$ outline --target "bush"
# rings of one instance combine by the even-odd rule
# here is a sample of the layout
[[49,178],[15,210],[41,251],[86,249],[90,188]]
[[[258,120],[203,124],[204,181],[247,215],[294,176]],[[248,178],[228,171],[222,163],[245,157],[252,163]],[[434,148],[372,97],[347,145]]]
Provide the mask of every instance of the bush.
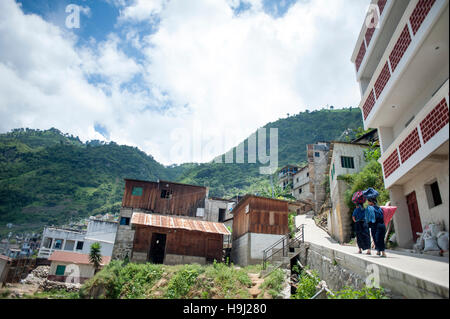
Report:
[[268,290],[269,294],[274,298],[279,295],[283,288],[283,284],[285,279],[285,275],[282,269],[277,269],[270,273],[269,275],[264,281],[261,285],[262,293],[261,295],[264,295],[264,290]]
[[313,297],[316,293],[317,292],[317,288],[316,288],[320,281],[320,279],[316,271],[311,271],[311,275],[309,275],[303,270],[300,275],[296,293],[291,296],[291,299],[309,299]]
[[371,287],[373,288],[365,287],[360,290],[354,289],[348,286],[339,291],[334,292],[334,296],[330,294],[327,295],[329,299],[390,299],[386,295],[383,288],[379,288]]
[[180,299],[186,297],[189,292],[191,288],[196,282],[197,278],[201,272],[201,268],[197,265],[185,265],[183,269],[175,274],[171,279],[168,285],[165,297],[172,299]]

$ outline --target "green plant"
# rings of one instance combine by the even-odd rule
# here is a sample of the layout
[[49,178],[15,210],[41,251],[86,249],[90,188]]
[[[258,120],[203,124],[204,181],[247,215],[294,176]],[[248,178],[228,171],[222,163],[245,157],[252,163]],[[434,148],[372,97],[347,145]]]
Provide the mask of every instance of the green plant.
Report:
[[198,265],[186,265],[184,268],[173,276],[170,281],[166,293],[165,297],[172,299],[180,299],[186,297],[189,292],[191,288],[195,283],[198,276],[200,272]]
[[327,295],[328,299],[390,299],[386,295],[383,288],[376,288],[374,287],[370,288],[366,286],[360,290],[358,290],[348,286],[346,286],[341,290],[334,292],[333,291],[334,295],[330,294]]
[[320,281],[317,271],[310,271],[310,274],[306,273],[306,267],[300,274],[295,294],[291,295],[291,299],[310,299],[315,295],[317,291],[317,287]]
[[283,288],[283,284],[285,280],[285,275],[282,269],[276,269],[270,273],[265,279],[263,283],[262,283],[260,287],[262,291],[261,295],[264,295],[264,292],[267,291],[274,298],[279,295],[279,294]]
[[100,267],[102,260],[101,251],[101,247],[100,243],[96,242],[91,245],[90,250],[89,259],[90,263],[92,263],[94,267],[96,272],[97,272]]

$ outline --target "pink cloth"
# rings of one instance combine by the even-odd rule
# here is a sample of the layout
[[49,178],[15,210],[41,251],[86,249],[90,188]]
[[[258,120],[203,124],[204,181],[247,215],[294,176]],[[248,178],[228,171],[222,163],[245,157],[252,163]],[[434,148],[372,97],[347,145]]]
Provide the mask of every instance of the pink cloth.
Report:
[[393,216],[397,209],[397,207],[395,206],[381,206],[381,208],[383,211],[384,222],[386,226],[387,226],[392,219]]

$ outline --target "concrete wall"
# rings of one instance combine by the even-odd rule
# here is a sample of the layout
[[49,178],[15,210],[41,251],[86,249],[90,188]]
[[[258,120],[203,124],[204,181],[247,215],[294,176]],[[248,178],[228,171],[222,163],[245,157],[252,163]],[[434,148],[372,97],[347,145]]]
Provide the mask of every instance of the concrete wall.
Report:
[[[406,204],[406,196],[415,190],[422,228],[431,223],[438,223],[443,225],[446,231],[449,231],[449,162],[447,160],[440,162],[430,162],[425,169],[411,178],[403,185],[396,185],[390,188],[391,205],[398,207],[393,219],[396,232],[397,241],[400,247],[407,248],[411,248],[413,244],[413,235],[411,230],[411,226],[408,208]],[[426,185],[437,180],[442,201],[441,205],[430,208],[427,194],[427,189]]]
[[206,257],[191,256],[179,255],[170,254],[166,254],[165,258],[164,259],[164,264],[170,265],[187,264],[191,264],[195,263],[203,265],[206,264]]
[[207,198],[205,201],[205,216],[203,219],[207,221],[218,222],[219,220],[219,209],[225,209],[225,220],[232,218],[233,216],[230,212],[229,208],[234,207],[235,203],[231,201],[227,201],[212,199]]
[[349,188],[346,182],[341,180],[337,180],[335,184],[335,188],[331,198],[332,202],[332,208],[328,215],[328,230],[330,234],[333,238],[342,243],[350,240],[352,230],[351,223],[351,213],[345,201],[345,191]]
[[341,252],[325,247],[309,243],[302,245],[299,257],[301,263],[317,271],[321,279],[326,281],[328,287],[332,290],[339,290],[346,286],[350,286],[357,289],[361,289],[364,285],[367,276],[372,273],[371,267],[377,267],[380,281],[379,283],[385,290],[390,291],[390,295],[395,298],[427,299],[428,298],[449,298],[448,288],[444,287],[382,265],[372,263],[368,260],[362,259],[357,256]]
[[0,287],[2,283],[6,281],[6,277],[8,273],[9,269],[9,267],[8,260],[1,258],[0,259]]
[[263,251],[278,240],[284,236],[282,235],[261,234],[257,233],[246,233],[233,241],[231,253],[231,261],[235,264],[243,266],[262,263],[263,257]]
[[[112,253],[112,259],[118,259],[123,260],[127,255],[131,260],[132,254],[134,237],[135,231],[131,227],[131,222],[130,225],[118,225],[115,241]],[[121,208],[119,218],[124,217],[128,217],[131,219],[133,213],[133,209],[129,208]]]

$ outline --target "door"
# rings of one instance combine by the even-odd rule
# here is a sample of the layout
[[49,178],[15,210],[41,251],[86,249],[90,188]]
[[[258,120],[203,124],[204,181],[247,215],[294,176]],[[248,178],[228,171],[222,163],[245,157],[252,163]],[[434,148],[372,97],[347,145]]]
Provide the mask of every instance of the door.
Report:
[[418,237],[417,232],[422,232],[422,226],[419,213],[415,191],[406,196],[406,197],[409,214],[411,226],[411,228],[413,235],[413,240],[416,241]]
[[155,264],[162,264],[164,261],[165,254],[166,240],[166,234],[154,233],[152,235],[152,239],[150,249],[149,258],[150,262],[154,263]]

